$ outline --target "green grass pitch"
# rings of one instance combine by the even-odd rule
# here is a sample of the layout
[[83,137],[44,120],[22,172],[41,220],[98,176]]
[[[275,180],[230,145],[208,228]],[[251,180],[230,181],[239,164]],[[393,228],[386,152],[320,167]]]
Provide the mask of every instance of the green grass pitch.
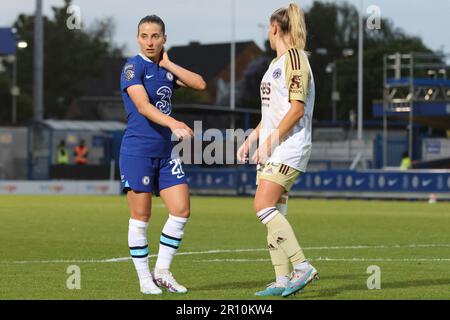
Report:
[[[0,196],[0,299],[225,299],[230,300],[255,299],[254,292],[263,289],[274,277],[265,243],[265,228],[257,219],[252,211],[252,198],[192,197],[192,212],[179,253],[174,260],[172,270],[178,281],[187,286],[190,291],[184,295],[165,293],[159,297],[140,295],[136,273],[129,259],[108,260],[129,257],[127,242],[128,215],[125,197],[116,196],[104,197],[90,196]],[[289,201],[289,218],[304,250],[305,254],[319,271],[321,279],[311,284],[301,293],[289,299],[450,299],[450,203],[429,204],[424,202],[309,200],[296,198]],[[153,212],[148,235],[151,256],[157,252],[159,235],[168,213],[158,197],[153,204]],[[372,265],[380,266],[381,274],[381,290],[367,290],[367,268]],[[69,290],[66,286],[69,265],[78,265],[81,271],[81,290]],[[155,256],[149,260],[152,267],[155,262]]]

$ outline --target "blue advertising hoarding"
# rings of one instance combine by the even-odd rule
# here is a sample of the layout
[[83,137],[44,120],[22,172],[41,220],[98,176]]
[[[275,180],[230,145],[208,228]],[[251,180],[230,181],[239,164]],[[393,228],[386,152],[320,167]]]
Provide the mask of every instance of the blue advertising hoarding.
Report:
[[[313,171],[302,174],[292,187],[292,193],[306,192],[318,194],[332,192],[337,196],[341,193],[347,195],[352,194],[355,198],[360,194],[378,196],[385,193],[386,198],[394,198],[399,195],[403,198],[409,194],[423,194],[426,198],[430,193],[447,194],[450,200],[450,170],[419,170],[397,171],[370,170],[364,171],[336,170],[329,171]],[[208,169],[186,168],[190,189],[209,191],[212,195],[216,190],[226,191],[230,194],[241,195],[249,195],[254,193],[256,176],[254,167],[244,167],[235,169]]]

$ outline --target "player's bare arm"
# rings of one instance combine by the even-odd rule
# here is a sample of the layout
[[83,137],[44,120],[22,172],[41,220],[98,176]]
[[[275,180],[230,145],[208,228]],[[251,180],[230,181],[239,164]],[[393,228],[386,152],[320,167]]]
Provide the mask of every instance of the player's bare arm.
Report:
[[249,160],[249,151],[255,142],[256,143],[259,137],[260,127],[260,122],[258,125],[247,138],[237,151],[237,160],[241,162],[245,162]]
[[163,113],[150,103],[147,93],[142,85],[134,85],[127,88],[127,92],[140,113],[148,119],[162,126],[169,127],[178,139],[188,138],[193,136],[193,131],[185,123],[178,121],[171,117]]

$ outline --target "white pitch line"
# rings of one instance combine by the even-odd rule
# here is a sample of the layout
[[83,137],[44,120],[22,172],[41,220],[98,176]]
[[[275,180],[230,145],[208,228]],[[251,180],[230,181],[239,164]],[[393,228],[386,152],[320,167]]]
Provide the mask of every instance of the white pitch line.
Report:
[[353,249],[375,249],[398,248],[421,248],[444,247],[449,247],[450,249],[450,244],[411,244],[407,245],[367,245],[345,246],[329,246],[315,247],[303,248],[306,250],[332,250]]
[[352,261],[359,262],[450,262],[450,258],[394,258],[336,258],[322,257],[318,257],[310,260],[317,261],[337,261],[354,262]]
[[[371,245],[343,246],[331,246],[309,247],[302,248],[305,250],[329,250],[358,249],[379,249],[402,248],[415,248],[450,247],[450,244],[411,244],[407,245]],[[131,257],[120,257],[118,258],[101,259],[75,260],[42,260],[8,261],[0,261],[0,264],[41,264],[64,263],[101,263],[122,262],[131,260]],[[225,253],[257,252],[266,250],[266,248],[255,248],[251,249],[217,249],[204,251],[184,252],[177,253],[176,256],[191,255],[218,254]],[[157,253],[149,256],[149,258],[157,257]],[[343,262],[347,260],[339,260]],[[233,260],[239,260],[238,258]],[[349,261],[355,261],[354,259]]]
[[[40,260],[18,261],[0,261],[0,263],[23,264],[40,264],[63,263],[98,263],[121,262],[131,260],[131,257],[122,257],[118,258],[102,259],[96,260],[92,259],[88,260]],[[262,248],[258,248],[254,249],[217,249],[205,251],[189,252],[181,252],[176,254],[177,256],[188,255],[216,254],[225,253],[253,252],[264,251],[268,249]],[[157,254],[153,254],[147,257],[152,258],[159,256]]]
[[[233,259],[229,258],[231,259],[211,259],[197,260],[193,260],[193,262],[266,262],[271,260],[269,259],[263,259],[265,258],[257,259]],[[312,259],[307,259],[310,260]]]
[[[325,261],[336,262],[334,261],[343,262],[450,262],[450,258],[406,258],[402,259],[396,258],[339,258],[321,257],[316,258],[308,258],[309,261]],[[271,260],[269,259],[206,259],[204,260],[193,260],[193,262],[202,262],[206,263],[215,262],[266,262]]]

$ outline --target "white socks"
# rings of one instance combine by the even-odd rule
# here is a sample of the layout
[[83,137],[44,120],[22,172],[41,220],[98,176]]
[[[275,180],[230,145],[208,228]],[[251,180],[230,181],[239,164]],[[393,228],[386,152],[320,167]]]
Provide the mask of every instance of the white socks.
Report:
[[[149,267],[148,260],[148,252],[147,229],[148,223],[138,220],[130,218],[129,222],[128,241],[131,256],[141,284],[145,279],[152,278]],[[188,220],[187,218],[177,217],[169,214],[169,217],[163,229],[160,239],[160,243],[158,257],[156,263],[156,270],[169,270],[171,263],[183,237],[184,232],[184,228]]]
[[160,243],[158,257],[156,263],[155,270],[169,270],[172,260],[180,245],[184,233],[184,229],[187,222],[188,218],[177,217],[169,214],[169,217],[162,231],[160,239]]
[[256,213],[257,216],[262,223],[266,225],[269,222],[276,216],[279,212],[276,207],[268,207],[270,208],[266,208]]
[[129,222],[128,241],[131,256],[135,267],[138,274],[139,279],[141,283],[146,279],[151,277],[151,275],[148,264],[148,250],[147,233],[147,229],[148,223],[138,220],[130,218]]

